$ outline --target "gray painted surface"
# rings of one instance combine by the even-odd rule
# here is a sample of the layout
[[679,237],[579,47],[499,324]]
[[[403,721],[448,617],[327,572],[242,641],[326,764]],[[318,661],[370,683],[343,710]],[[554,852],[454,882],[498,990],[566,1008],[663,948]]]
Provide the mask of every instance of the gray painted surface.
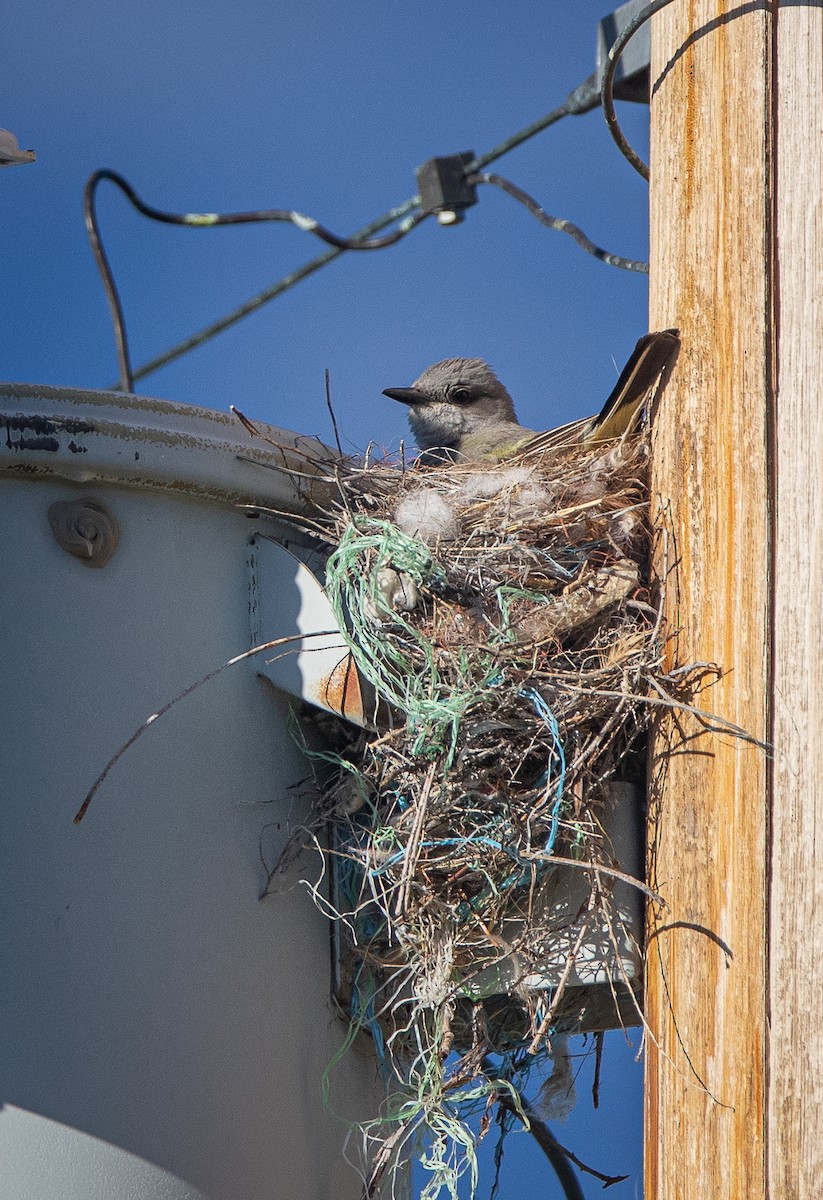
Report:
[[[0,721],[2,756],[0,1051],[0,1162],[4,1194],[19,1200],[194,1200],[198,1190],[212,1200],[358,1196],[359,1180],[342,1158],[347,1126],[321,1103],[321,1076],[345,1033],[329,1003],[329,929],[300,886],[260,902],[261,854],[269,864],[306,813],[306,763],[287,730],[288,698],[257,674],[254,659],[228,669],[160,719],[115,766],[79,827],[71,819],[98,772],[141,721],[197,678],[249,647],[248,541],[254,530],[277,531],[267,518],[250,520],[227,503],[233,469],[243,475],[240,494],[254,490],[247,473],[274,474],[236,459],[237,446],[180,445],[166,437],[159,487],[147,469],[139,485],[118,486],[108,455],[104,481],[94,466],[94,450],[78,454],[58,431],[58,448],[4,448],[0,461],[3,521],[0,530],[4,639]],[[106,566],[94,570],[56,545],[46,514],[52,502],[84,496],[106,504],[120,525],[120,543]],[[374,1115],[379,1091],[367,1046],[349,1053],[332,1074],[332,1107],[350,1117]],[[174,487],[177,451],[186,456],[193,486]],[[199,410],[178,410],[205,428],[226,418]],[[70,394],[92,425],[98,397]],[[141,470],[139,435],[131,432],[128,471]],[[40,408],[64,402],[54,389],[41,389]],[[288,587],[284,587],[280,619],[289,623]],[[160,454],[154,432],[146,455]],[[209,469],[219,483],[209,498]]]

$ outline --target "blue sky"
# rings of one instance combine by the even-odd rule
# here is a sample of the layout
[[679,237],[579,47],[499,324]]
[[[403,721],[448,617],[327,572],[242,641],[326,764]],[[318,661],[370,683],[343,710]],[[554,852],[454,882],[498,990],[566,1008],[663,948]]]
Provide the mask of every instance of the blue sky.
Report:
[[[39,160],[0,174],[0,209],[4,234],[0,323],[0,378],[99,389],[118,377],[109,314],[82,225],[84,179],[100,166],[124,173],[148,203],[187,212],[294,207],[346,235],[416,192],[415,167],[430,157],[470,149],[481,154],[562,101],[593,70],[596,22],[609,8],[608,0],[576,0],[575,4],[475,3],[297,0],[145,0],[115,5],[98,0],[29,0],[4,14],[4,100],[0,119]],[[597,410],[636,339],[648,327],[646,278],[603,266],[495,189],[483,188],[464,225],[446,230],[429,220],[392,249],[343,257],[219,337],[137,385],[138,393],[225,410],[232,403],[254,418],[332,440],[322,378],[329,367],[334,407],[345,445],[395,447],[405,432],[403,411],[381,395],[383,387],[408,385],[428,363],[453,355],[480,356],[490,361],[513,394],[522,423],[539,429]],[[106,185],[99,191],[102,228],[124,304],[134,363],[139,364],[235,307],[324,249],[321,243],[288,225],[182,230],[148,222]],[[647,257],[647,187],[616,151],[599,111],[563,121],[494,164],[553,213],[578,223],[599,245],[632,258]],[[641,1194],[641,1071],[617,1034],[606,1045],[602,1107],[594,1113],[584,1084],[577,1110],[556,1135],[600,1169],[633,1177],[608,1193],[617,1200]],[[551,1173],[527,1136],[512,1138],[499,1200],[559,1195]],[[620,117],[635,147],[646,154],[648,109],[622,104]],[[582,1180],[588,1196],[600,1195],[600,1184]]]

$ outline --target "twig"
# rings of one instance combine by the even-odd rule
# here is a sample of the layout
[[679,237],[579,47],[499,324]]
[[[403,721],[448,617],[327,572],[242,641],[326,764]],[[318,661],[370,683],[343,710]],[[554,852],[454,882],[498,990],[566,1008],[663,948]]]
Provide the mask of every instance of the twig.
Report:
[[291,645],[302,642],[306,637],[326,637],[335,634],[338,630],[327,630],[314,633],[291,635],[271,640],[234,657],[188,686],[147,718],[121,746],[108,762],[90,789],[73,819],[75,824],[79,824],[83,819],[95,795],[115,765],[146,731],[154,723],[176,705],[196,690],[230,667],[242,661],[279,646]]
[[330,385],[330,373],[328,367],[325,370],[325,394],[327,407],[329,411],[332,423],[337,449],[342,458],[343,454],[339,433],[337,422],[331,400]]
[[601,874],[618,880],[636,888],[663,907],[667,907],[665,899],[642,881],[631,875],[601,863],[588,860],[578,860],[560,856],[547,854],[539,851],[521,851],[521,857],[528,860],[534,860],[591,872],[596,875]]
[[579,1170],[596,1178],[603,1183],[604,1189],[627,1179],[628,1175],[609,1176],[589,1166],[555,1138],[547,1124],[538,1117],[529,1102],[519,1092],[519,1101],[523,1113],[518,1111],[517,1105],[506,1093],[502,1093],[499,1102],[502,1108],[516,1116],[522,1121],[524,1113],[528,1121],[529,1131],[553,1166],[566,1196],[568,1200],[583,1200],[584,1194],[577,1179],[569,1169],[568,1162],[573,1163]]
[[437,765],[437,759],[431,763],[426,774],[414,817],[414,821],[404,856],[402,870],[394,906],[395,916],[399,918],[405,915],[408,904],[411,880],[416,865],[423,834],[429,798]]
[[559,980],[554,991],[552,1001],[537,1030],[528,1048],[530,1054],[536,1054],[543,1040],[550,1028],[578,954],[589,931],[590,921],[596,898],[596,894],[593,890],[589,896],[586,915],[582,918],[579,931],[573,947],[567,956],[565,964]]
[[599,1031],[595,1033],[595,1062],[594,1075],[592,1087],[592,1096],[593,1108],[599,1110],[601,1069],[605,1035],[603,1031]]

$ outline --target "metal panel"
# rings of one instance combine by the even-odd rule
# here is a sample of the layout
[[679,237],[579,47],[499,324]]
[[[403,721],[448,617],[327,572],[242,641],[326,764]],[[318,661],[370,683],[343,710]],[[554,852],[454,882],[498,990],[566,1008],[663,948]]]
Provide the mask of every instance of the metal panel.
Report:
[[[155,722],[110,773],[79,828],[71,817],[100,769],[146,717],[194,681],[249,647],[247,549],[252,531],[277,534],[279,526],[264,516],[252,522],[229,503],[235,498],[300,502],[279,473],[237,459],[238,446],[221,415],[99,395],[5,388],[48,422],[19,424],[20,402],[7,411],[6,478],[1,479],[4,649],[0,687],[0,753],[3,761],[0,934],[0,1059],[0,1150],[4,1191],[19,1200],[127,1197],[131,1200],[268,1200],[275,1194],[310,1200],[359,1196],[360,1180],[343,1159],[347,1127],[322,1104],[320,1080],[346,1032],[330,1006],[328,925],[300,887],[258,901],[266,875],[289,837],[307,818],[306,762],[288,731],[289,699],[259,678],[254,658],[228,668]],[[95,570],[57,542],[47,515],[53,504],[88,497],[115,520],[120,534],[109,560]],[[332,1107],[350,1116],[376,1111],[381,1095],[370,1056],[349,1052],[332,1074]],[[303,602],[294,567],[280,583],[283,615],[300,613]],[[59,444],[25,445],[28,435]]]
[[337,629],[337,621],[319,580],[303,561],[266,535],[254,535],[249,546],[250,596],[249,608],[252,646],[298,633],[304,636],[301,642],[276,648],[257,659],[257,670],[276,686],[316,706],[341,715],[360,726],[366,724],[359,677],[351,654]]
[[33,478],[56,478],[78,483],[106,482],[134,488],[170,491],[232,504],[261,505],[280,512],[302,513],[314,502],[321,502],[335,491],[327,479],[338,457],[320,441],[260,423],[259,430],[280,448],[251,438],[232,414],[112,392],[54,388],[20,384],[0,384],[0,474]]

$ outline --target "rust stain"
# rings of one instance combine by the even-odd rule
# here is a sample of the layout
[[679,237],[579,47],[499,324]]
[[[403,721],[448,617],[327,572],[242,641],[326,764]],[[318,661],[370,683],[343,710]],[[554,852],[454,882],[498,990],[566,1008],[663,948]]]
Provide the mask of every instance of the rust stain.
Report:
[[346,653],[325,678],[320,678],[313,686],[314,696],[320,705],[359,724],[364,724],[364,709],[359,675],[351,653]]
[[[682,96],[683,106],[683,173],[686,210],[691,213],[693,207],[695,164],[695,147],[697,104],[695,82],[695,46],[684,47]],[[694,32],[696,24],[694,0],[690,0],[688,16],[688,30]]]

